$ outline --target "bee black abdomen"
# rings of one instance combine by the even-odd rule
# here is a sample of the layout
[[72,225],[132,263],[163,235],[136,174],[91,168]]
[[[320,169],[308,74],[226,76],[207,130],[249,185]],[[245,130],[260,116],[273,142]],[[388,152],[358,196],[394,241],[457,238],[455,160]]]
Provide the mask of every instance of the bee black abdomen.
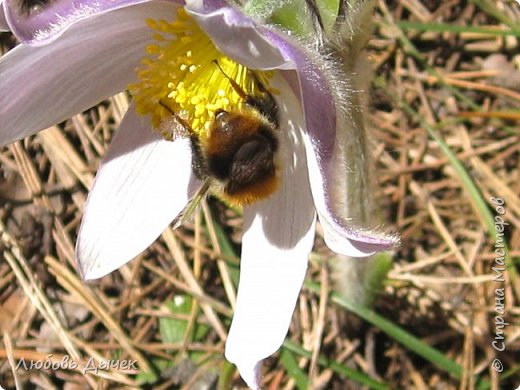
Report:
[[250,109],[234,112],[218,111],[207,138],[193,143],[195,161],[202,160],[201,166],[205,178],[213,179],[212,191],[230,204],[241,206],[247,205],[270,196],[278,188],[279,178],[277,173],[276,154],[279,148],[277,130],[270,118],[276,118],[277,113],[268,117],[248,103]]
[[275,153],[278,149],[279,142],[274,130],[268,127],[264,126],[260,127],[260,128],[258,132],[258,136],[260,136],[266,140],[269,144],[271,148]]
[[242,144],[233,157],[229,169],[228,181],[225,188],[226,192],[231,195],[244,190],[249,186],[260,182],[275,175],[274,153],[275,151],[273,143],[262,135],[258,134],[246,143]]
[[206,168],[207,166],[206,175],[218,180],[223,181],[228,178],[233,156],[228,154],[226,155],[214,155],[206,156]]

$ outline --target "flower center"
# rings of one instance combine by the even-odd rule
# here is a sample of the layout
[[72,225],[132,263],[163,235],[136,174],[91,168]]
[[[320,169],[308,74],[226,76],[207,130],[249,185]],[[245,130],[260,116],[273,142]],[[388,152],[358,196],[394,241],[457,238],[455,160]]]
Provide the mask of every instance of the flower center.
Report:
[[[218,51],[212,42],[183,8],[179,8],[175,22],[148,19],[147,23],[155,31],[154,38],[156,42],[147,46],[146,50],[148,55],[142,62],[142,66],[137,70],[138,82],[128,86],[134,98],[137,112],[144,115],[151,115],[152,126],[161,131],[166,140],[175,138],[171,128],[172,112],[190,126],[199,138],[205,138],[213,122],[217,110],[236,111],[243,107],[244,100],[233,87],[230,79],[234,80],[246,95],[257,96],[261,93],[257,84],[247,68],[237,63]],[[267,86],[272,73],[255,71],[256,76],[262,84]]]

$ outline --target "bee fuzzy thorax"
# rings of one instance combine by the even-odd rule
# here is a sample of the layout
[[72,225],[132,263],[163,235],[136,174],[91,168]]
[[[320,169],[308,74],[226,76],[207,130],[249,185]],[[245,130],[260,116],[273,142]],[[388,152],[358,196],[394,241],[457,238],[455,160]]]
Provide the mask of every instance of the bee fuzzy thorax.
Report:
[[213,126],[210,130],[208,137],[201,141],[200,156],[204,163],[207,175],[215,179],[214,191],[227,202],[239,206],[246,205],[267,197],[276,191],[279,181],[278,153],[279,143],[276,131],[273,125],[254,109],[237,112],[228,112],[222,111],[217,113]]
[[[253,110],[242,110],[235,112],[219,111],[216,115],[207,137],[200,141],[204,144],[204,148],[208,154],[219,154],[226,153],[226,150],[240,144],[259,133],[265,134],[270,133],[274,130],[271,124],[264,119],[260,114]],[[278,141],[272,140],[276,143]]]

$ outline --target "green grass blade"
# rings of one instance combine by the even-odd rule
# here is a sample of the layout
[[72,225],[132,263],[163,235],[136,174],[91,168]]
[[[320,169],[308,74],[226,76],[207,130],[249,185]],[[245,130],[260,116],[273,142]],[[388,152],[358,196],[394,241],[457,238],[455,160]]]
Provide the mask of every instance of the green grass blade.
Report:
[[239,277],[239,257],[235,251],[232,244],[222,226],[218,222],[217,218],[214,218],[213,211],[211,216],[213,221],[213,226],[218,243],[220,247],[220,252],[226,260],[226,263],[231,279],[236,287],[238,285]]
[[218,382],[217,387],[218,390],[227,390],[232,388],[233,376],[236,370],[235,365],[225,360],[224,361],[221,368]]
[[476,26],[467,26],[439,23],[426,23],[404,21],[400,22],[396,22],[395,24],[404,30],[413,30],[423,32],[433,32],[457,34],[464,33],[474,33],[486,35],[499,36],[503,37],[512,36],[520,37],[520,32],[513,30],[499,30]]
[[[368,322],[376,326],[383,331],[410,350],[415,352],[422,357],[453,376],[459,379],[462,377],[462,369],[460,365],[445,356],[438,350],[428,345],[419,339],[380,315],[368,308],[360,306],[346,300],[336,293],[331,294],[332,301],[345,309],[354,313]],[[305,286],[314,292],[319,294],[319,284],[311,282],[306,282]]]
[[292,352],[288,349],[282,349],[280,353],[280,362],[285,368],[288,375],[294,380],[296,385],[298,389],[302,390],[306,390],[310,387],[307,379],[307,375],[300,369],[299,365]]
[[398,34],[398,38],[406,52],[416,60],[425,70],[429,74],[437,78],[440,84],[447,89],[460,101],[464,103],[473,110],[477,111],[480,107],[454,87],[445,83],[444,78],[436,69],[432,68],[424,58],[421,53],[404,33],[400,26],[389,17],[388,16],[387,21],[391,27],[396,27]]
[[[435,140],[454,168],[464,188],[468,194],[474,209],[483,222],[486,229],[491,239],[496,239],[495,222],[494,217],[487,203],[484,199],[480,191],[470,175],[455,154],[445,142],[438,132],[430,125],[404,101],[400,100],[399,103],[403,110],[422,126],[429,134],[431,138]],[[518,275],[513,260],[510,255],[510,249],[508,244],[504,238],[506,255],[505,257],[506,265],[514,290],[517,283]],[[517,296],[520,294],[517,290]]]
[[517,23],[513,21],[507,16],[501,12],[494,2],[490,2],[486,0],[470,0],[478,7],[484,12],[488,14],[500,22],[506,25],[511,28],[515,35],[520,33],[520,27]]
[[[318,357],[318,365],[329,368],[334,372],[344,377],[348,378],[366,386],[371,389],[378,390],[386,390],[390,389],[385,384],[371,378],[365,374],[347,367],[332,360],[330,360],[321,355]],[[304,349],[300,346],[290,340],[286,340],[283,345],[283,348],[310,359],[312,357],[312,353]]]
[[435,140],[452,165],[465,189],[469,195],[475,210],[482,220],[489,233],[494,232],[494,220],[492,215],[486,202],[481,195],[481,193],[470,176],[465,168],[455,154],[445,142],[437,131],[424,120],[408,104],[403,101],[399,101],[401,108],[416,121],[420,123],[423,128],[427,131],[431,138]]

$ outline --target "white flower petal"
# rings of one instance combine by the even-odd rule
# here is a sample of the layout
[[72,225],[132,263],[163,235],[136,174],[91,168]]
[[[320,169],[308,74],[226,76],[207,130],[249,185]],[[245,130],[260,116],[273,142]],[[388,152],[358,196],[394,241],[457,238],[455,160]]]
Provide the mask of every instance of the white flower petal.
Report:
[[262,362],[246,361],[247,357],[239,367],[240,375],[247,385],[251,390],[259,390],[261,387],[261,372]]
[[131,109],[126,115],[119,131],[113,141],[111,147],[100,168],[87,202],[77,241],[76,254],[80,270],[84,279],[93,279],[101,277],[123,265],[145,249],[158,237],[167,226],[183,209],[188,201],[200,186],[200,182],[193,177],[191,166],[191,147],[188,139],[182,139],[172,142],[166,141],[157,133],[151,130],[149,120]]
[[278,102],[281,114],[280,144],[281,170],[281,188],[270,197],[244,209],[244,233],[240,269],[240,280],[235,311],[226,346],[226,358],[236,364],[244,378],[252,388],[256,385],[258,362],[272,354],[279,348],[285,338],[292,315],[306,272],[309,254],[313,244],[315,232],[315,212],[308,179],[304,147],[301,138],[303,116],[299,102],[288,88],[272,83],[275,87],[283,91],[283,101]]
[[89,108],[101,100],[125,89],[128,83],[135,79],[135,68],[144,54],[144,47],[150,42],[152,30],[144,23],[147,17],[162,18],[166,15],[174,15],[175,8],[173,4],[154,2],[121,9],[84,20],[75,24],[51,44],[41,47],[35,47],[20,45],[0,58],[0,142],[1,146],[60,122],[77,113]]
[[378,232],[356,228],[354,223],[352,227],[348,222],[342,219],[331,210],[331,204],[330,194],[334,185],[345,185],[345,183],[339,183],[330,179],[331,175],[327,176],[327,169],[329,174],[333,168],[330,162],[325,163],[317,157],[315,151],[314,138],[307,132],[302,135],[306,146],[308,168],[311,186],[317,213],[324,232],[324,238],[328,247],[335,252],[346,256],[357,257],[367,257],[379,251],[387,250],[398,243],[398,238],[394,236]]

